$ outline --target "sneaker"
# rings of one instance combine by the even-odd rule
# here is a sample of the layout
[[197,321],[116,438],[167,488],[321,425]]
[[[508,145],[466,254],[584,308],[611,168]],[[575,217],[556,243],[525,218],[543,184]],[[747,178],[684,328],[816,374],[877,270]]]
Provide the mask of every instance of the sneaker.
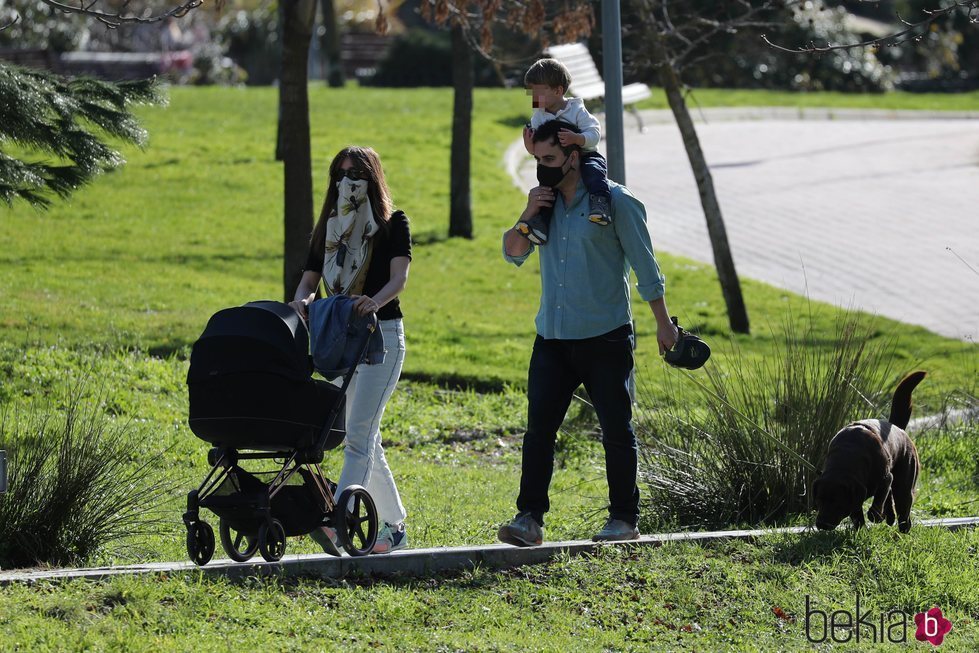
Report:
[[635,540],[640,537],[640,532],[637,527],[623,520],[614,519],[610,517],[601,531],[592,537],[592,541],[598,542],[615,541],[624,541]]
[[338,537],[335,529],[328,526],[319,526],[309,533],[309,536],[322,547],[324,552],[334,556],[341,556],[341,551],[338,545]]
[[591,194],[589,197],[589,220],[593,223],[603,226],[605,226],[611,223],[609,200],[608,196],[597,194]]
[[542,544],[543,531],[542,527],[528,511],[519,514],[510,522],[501,526],[498,532],[498,538],[501,542],[521,547],[538,546]]
[[535,245],[541,246],[546,244],[548,240],[549,226],[548,221],[538,214],[525,221],[519,221],[516,225],[517,231]]
[[373,554],[385,554],[408,547],[408,540],[404,523],[396,525],[385,523],[377,536],[375,544],[371,552]]

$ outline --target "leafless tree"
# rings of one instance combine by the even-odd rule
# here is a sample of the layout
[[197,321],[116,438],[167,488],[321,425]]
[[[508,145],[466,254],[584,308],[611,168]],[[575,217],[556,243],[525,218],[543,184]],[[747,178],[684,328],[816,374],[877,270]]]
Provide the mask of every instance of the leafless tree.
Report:
[[[979,26],[979,0],[958,0],[946,6],[925,10],[923,16],[916,20],[911,20],[898,16],[903,28],[886,35],[861,42],[818,45],[814,41],[802,46],[788,47],[772,42],[765,33],[760,37],[772,48],[788,53],[819,54],[839,50],[845,50],[855,48],[869,48],[878,49],[890,47],[917,40],[937,22],[961,13],[965,14],[971,24]],[[872,2],[872,0],[860,0],[864,2]]]
[[[58,11],[67,14],[77,14],[94,18],[112,29],[127,24],[144,24],[161,22],[171,18],[179,18],[184,16],[190,11],[203,5],[204,0],[186,0],[175,6],[156,9],[143,3],[136,3],[135,9],[131,0],[83,0],[60,2],[56,0],[40,0],[45,4]],[[218,0],[217,7],[223,6],[224,0]]]
[[547,42],[551,37],[572,41],[587,35],[593,26],[591,7],[587,2],[544,3],[539,0],[508,2],[497,0],[473,0],[469,1],[425,0],[421,7],[423,17],[429,22],[450,29],[452,37],[453,79],[454,94],[450,167],[450,205],[449,236],[471,238],[473,233],[470,174],[473,92],[473,51],[491,61],[498,62],[502,56],[494,47],[494,29],[502,28]]

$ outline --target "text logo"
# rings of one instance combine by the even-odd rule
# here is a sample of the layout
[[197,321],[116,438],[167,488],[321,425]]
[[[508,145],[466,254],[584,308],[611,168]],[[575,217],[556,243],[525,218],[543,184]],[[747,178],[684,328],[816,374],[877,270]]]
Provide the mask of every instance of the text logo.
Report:
[[944,617],[940,608],[936,606],[925,612],[915,614],[914,621],[917,627],[915,638],[919,641],[927,641],[935,646],[941,645],[944,639],[945,635],[951,631],[952,625],[950,621]]

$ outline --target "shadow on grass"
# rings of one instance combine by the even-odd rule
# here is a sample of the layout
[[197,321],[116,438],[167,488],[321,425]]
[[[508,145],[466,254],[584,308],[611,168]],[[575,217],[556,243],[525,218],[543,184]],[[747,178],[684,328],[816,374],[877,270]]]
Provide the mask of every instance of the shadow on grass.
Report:
[[528,116],[521,114],[517,114],[515,115],[497,119],[496,123],[506,127],[517,128],[524,127],[528,121]]
[[437,373],[403,372],[400,379],[434,385],[445,390],[466,391],[470,390],[480,394],[497,393],[503,392],[507,384],[504,380],[497,378],[486,378],[447,373],[443,374]]
[[412,234],[412,246],[422,247],[447,241],[448,237],[447,233],[440,230],[431,229],[418,232]]
[[774,547],[774,561],[795,565],[819,559],[828,558],[841,549],[852,549],[854,541],[854,531],[848,527],[839,530],[829,531],[809,531],[796,535],[788,536],[785,542],[779,544]]

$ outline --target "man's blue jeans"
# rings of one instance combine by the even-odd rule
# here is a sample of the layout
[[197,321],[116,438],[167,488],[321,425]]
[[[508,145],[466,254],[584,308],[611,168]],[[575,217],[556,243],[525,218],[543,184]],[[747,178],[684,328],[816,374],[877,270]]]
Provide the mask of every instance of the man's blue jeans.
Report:
[[631,424],[632,406],[628,379],[634,363],[632,327],[627,324],[600,336],[581,340],[564,340],[536,338],[529,368],[528,391],[528,427],[523,443],[520,491],[517,501],[518,512],[529,512],[543,525],[543,514],[549,510],[548,488],[552,477],[556,434],[564,419],[575,390],[583,384],[597,413],[602,430],[602,440],[605,451],[610,517],[636,525],[639,513],[639,492],[637,484],[638,453],[636,439]]

